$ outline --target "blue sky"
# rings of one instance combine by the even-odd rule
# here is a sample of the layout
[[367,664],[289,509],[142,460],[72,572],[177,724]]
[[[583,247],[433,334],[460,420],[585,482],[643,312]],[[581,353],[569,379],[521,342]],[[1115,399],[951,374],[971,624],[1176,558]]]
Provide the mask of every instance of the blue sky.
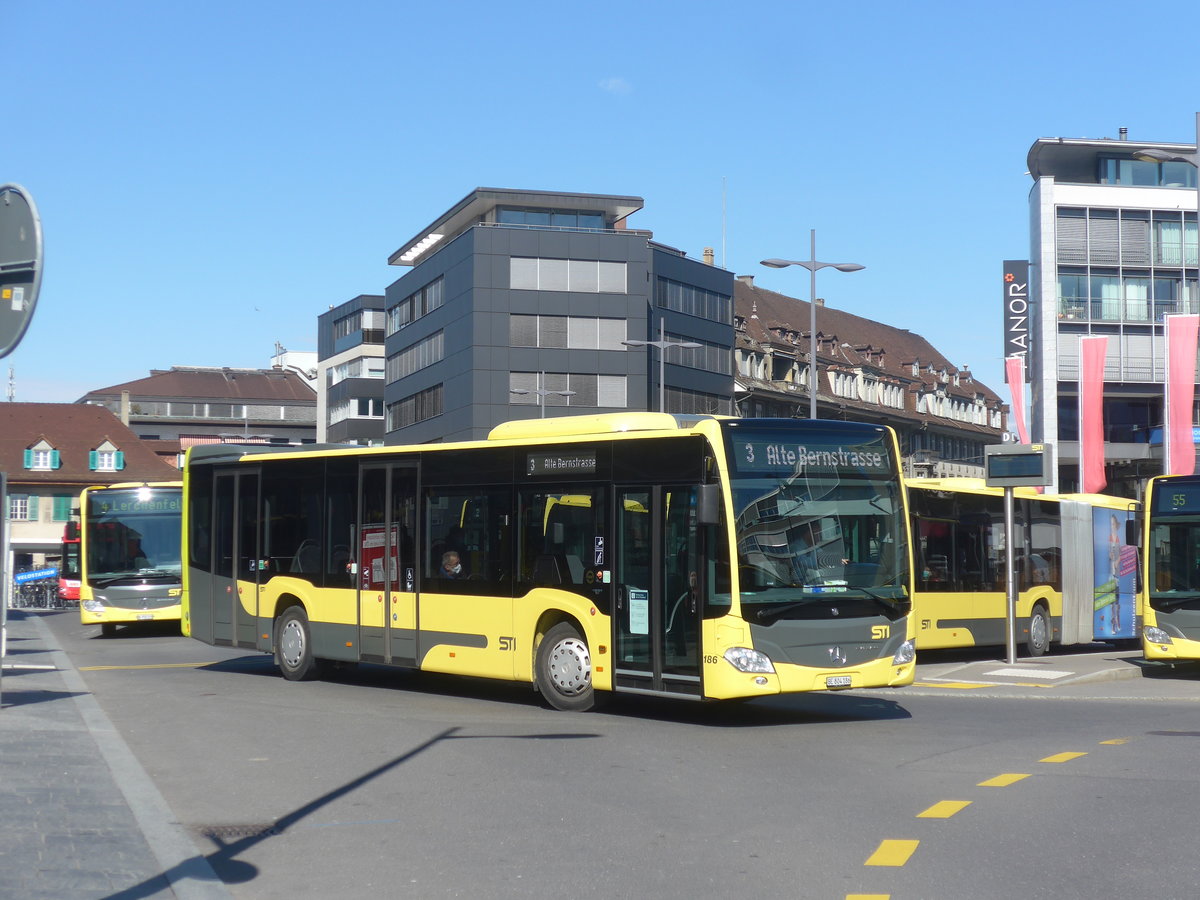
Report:
[[1195,17],[1173,21],[1170,7],[1018,0],[1003,5],[941,2],[812,4],[785,2],[456,3],[211,1],[204,4],[3,0],[5,137],[0,152],[0,181],[22,184],[39,206],[46,246],[43,292],[23,343],[0,364],[14,370],[16,401],[63,401],[173,365],[268,366],[276,340],[291,350],[315,350],[316,316],[359,293],[379,293],[408,269],[387,266],[387,256],[452,204],[478,186],[639,195],[646,204],[628,223],[697,258],[711,245],[720,264],[771,289],[808,298],[807,272],[763,268],[763,257],[807,258],[809,229],[816,228],[818,259],[865,264],[858,274],[820,273],[817,290],[830,305],[919,333],[1003,396],[999,272],[1002,259],[1028,257],[1027,150],[1038,137],[1113,137],[1126,126],[1132,141],[1193,141]]

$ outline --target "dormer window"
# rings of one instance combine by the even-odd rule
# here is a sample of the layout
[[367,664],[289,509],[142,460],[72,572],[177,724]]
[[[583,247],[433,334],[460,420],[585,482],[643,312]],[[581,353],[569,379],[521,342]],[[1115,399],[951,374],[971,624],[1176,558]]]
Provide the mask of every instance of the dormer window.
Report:
[[114,472],[123,470],[125,466],[124,453],[120,451],[109,441],[105,442],[89,453],[89,467],[92,471],[105,472]]
[[42,471],[49,471],[57,469],[61,466],[60,452],[55,449],[46,440],[42,440],[24,451],[24,468],[29,470]]

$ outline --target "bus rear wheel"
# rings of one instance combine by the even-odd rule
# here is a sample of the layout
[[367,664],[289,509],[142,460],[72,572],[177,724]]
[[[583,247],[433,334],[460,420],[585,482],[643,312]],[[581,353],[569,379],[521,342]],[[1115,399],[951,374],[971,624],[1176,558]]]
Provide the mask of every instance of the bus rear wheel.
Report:
[[319,673],[319,665],[312,652],[311,631],[305,610],[299,606],[292,606],[285,610],[277,621],[276,630],[276,661],[285,679],[296,681],[315,679]]
[[592,667],[588,645],[573,625],[563,622],[554,626],[546,633],[537,649],[535,668],[535,676],[538,689],[549,704],[556,709],[567,711],[587,711],[596,704],[591,679]]
[[1052,631],[1052,625],[1045,607],[1038,605],[1033,608],[1028,625],[1028,633],[1026,645],[1028,655],[1032,657],[1039,657],[1044,655],[1048,652],[1051,641]]

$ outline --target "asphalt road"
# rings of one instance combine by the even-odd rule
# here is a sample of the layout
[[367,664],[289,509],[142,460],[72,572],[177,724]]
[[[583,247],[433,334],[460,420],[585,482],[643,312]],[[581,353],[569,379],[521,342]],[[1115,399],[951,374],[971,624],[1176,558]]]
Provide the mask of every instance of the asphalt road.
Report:
[[[46,620],[100,705],[235,897],[693,897],[697,896],[959,898],[1194,898],[1197,881],[1196,795],[1200,794],[1200,683],[1193,672],[1060,687],[1042,685],[978,691],[918,673],[923,689],[793,697],[722,706],[621,698],[601,712],[576,715],[546,710],[529,688],[363,666],[329,681],[295,684],[279,678],[267,656],[204,646],[163,628],[136,627],[107,640],[66,612]],[[957,661],[942,654],[924,673]]]

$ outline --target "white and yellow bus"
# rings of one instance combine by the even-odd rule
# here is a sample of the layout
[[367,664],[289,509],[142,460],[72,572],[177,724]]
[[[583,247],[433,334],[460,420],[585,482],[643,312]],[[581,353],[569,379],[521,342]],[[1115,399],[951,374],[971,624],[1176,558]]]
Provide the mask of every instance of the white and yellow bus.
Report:
[[182,586],[182,482],[136,483],[86,487],[80,495],[80,573],[79,606],[82,625],[100,625],[104,636],[113,635],[119,624],[180,619]]
[[1143,624],[1142,641],[1144,655],[1148,660],[1200,660],[1200,476],[1158,476],[1149,480],[1144,501],[1147,512],[1143,538],[1144,544],[1145,576],[1139,598]]
[[[910,540],[895,435],[887,428],[845,422],[734,419],[641,412],[509,422],[496,427],[485,441],[405,447],[276,449],[244,447],[194,447],[185,466],[184,632],[204,642],[273,653],[285,678],[314,678],[326,662],[368,662],[531,683],[554,708],[588,710],[601,694],[625,692],[697,699],[751,698],[791,692],[905,685],[913,679]],[[459,572],[443,572],[446,559],[457,560]]]
[[[1139,625],[1136,610],[1137,549],[1127,542],[1127,522],[1140,520],[1138,501],[1098,494],[1041,494],[1032,488],[1014,488],[1014,558],[1017,583],[1016,638],[1030,657],[1046,654],[1052,643],[1069,644],[1137,639]],[[1003,488],[987,488],[983,479],[961,478],[927,479],[906,479],[915,545],[915,577],[914,612],[917,650],[1006,644],[1007,636],[1007,585]]]

